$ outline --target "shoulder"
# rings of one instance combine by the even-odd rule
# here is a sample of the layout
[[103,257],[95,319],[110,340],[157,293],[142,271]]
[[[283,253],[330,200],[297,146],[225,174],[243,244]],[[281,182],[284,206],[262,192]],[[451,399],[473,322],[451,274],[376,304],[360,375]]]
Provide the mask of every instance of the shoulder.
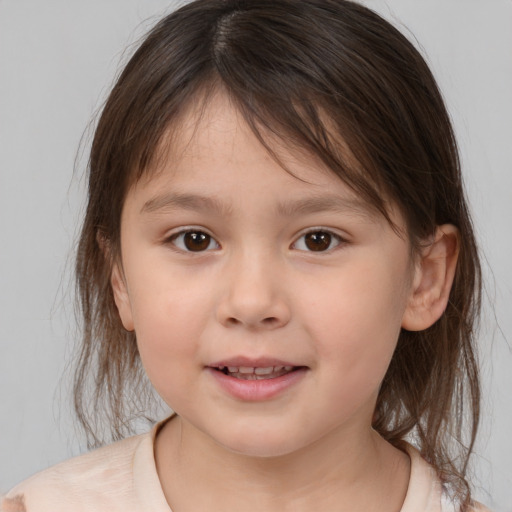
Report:
[[133,493],[133,460],[136,452],[145,442],[151,444],[150,433],[132,437],[68,460],[43,471],[17,485],[1,500],[0,512],[56,512],[72,510],[76,512],[96,510],[95,503],[101,503],[102,510],[119,510],[119,505]]
[[[451,500],[446,496],[448,495],[443,495],[441,499],[441,512],[460,512],[460,508]],[[481,504],[477,502],[473,501],[469,508],[468,507],[467,512],[492,512],[488,508]]]
[[474,501],[472,509],[470,512],[491,512],[491,510],[484,506],[484,505]]
[[[410,445],[407,445],[406,450],[411,460],[411,464],[410,479],[407,494],[401,512],[461,512],[461,506],[459,502],[451,497],[452,493],[441,482],[434,468],[425,460],[421,456],[418,450]],[[467,512],[490,512],[487,508],[480,504],[475,502]]]

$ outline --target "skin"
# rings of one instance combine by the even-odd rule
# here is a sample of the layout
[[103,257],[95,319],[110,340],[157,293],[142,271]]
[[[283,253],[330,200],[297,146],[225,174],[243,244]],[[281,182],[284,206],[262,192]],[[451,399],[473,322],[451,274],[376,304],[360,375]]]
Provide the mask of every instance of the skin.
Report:
[[[161,429],[155,444],[156,463],[163,490],[173,511],[191,510],[298,511],[331,510],[400,511],[409,479],[409,458],[372,431],[371,422],[379,387],[394,351],[401,328],[420,329],[428,327],[442,314],[447,300],[457,256],[457,235],[454,227],[444,225],[422,254],[412,260],[409,239],[394,232],[385,219],[363,203],[343,182],[308,156],[278,148],[280,157],[293,174],[289,174],[269,156],[225,96],[217,94],[199,120],[190,112],[160,168],[133,186],[126,197],[121,219],[121,258],[112,275],[114,295],[125,328],[136,332],[142,362],[155,389],[178,415]],[[300,379],[275,397],[261,401],[239,400],[220,387],[208,365],[237,356],[253,358],[272,357],[306,369]],[[207,249],[190,253],[184,243],[183,230],[209,234]],[[310,231],[332,234],[327,250],[310,251],[304,235]],[[405,230],[405,222],[397,210],[391,212],[395,223]]]

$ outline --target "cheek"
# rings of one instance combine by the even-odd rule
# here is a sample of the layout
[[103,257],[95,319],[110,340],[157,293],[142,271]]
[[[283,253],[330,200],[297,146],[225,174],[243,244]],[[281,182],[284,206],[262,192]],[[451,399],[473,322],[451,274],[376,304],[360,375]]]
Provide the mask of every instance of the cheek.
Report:
[[[303,314],[308,316],[306,322],[312,338],[316,340],[315,349],[319,360],[328,367],[330,379],[338,378],[348,384],[344,389],[359,389],[363,386],[368,391],[378,388],[386,372],[397,342],[401,326],[401,320],[407,303],[407,277],[402,270],[403,266],[394,267],[389,261],[376,264],[374,259],[371,265],[362,264],[348,272],[344,272],[324,286],[323,293],[315,293],[315,299],[308,302]],[[342,389],[338,387],[338,392],[343,393]]]
[[210,309],[208,294],[200,292],[182,279],[169,273],[157,272],[154,266],[151,272],[139,272],[131,281],[139,285],[131,290],[131,302],[136,336],[142,362],[149,377],[156,389],[160,392],[163,385],[167,386],[169,379],[180,380],[186,376],[186,369],[193,365],[200,365],[200,340]]

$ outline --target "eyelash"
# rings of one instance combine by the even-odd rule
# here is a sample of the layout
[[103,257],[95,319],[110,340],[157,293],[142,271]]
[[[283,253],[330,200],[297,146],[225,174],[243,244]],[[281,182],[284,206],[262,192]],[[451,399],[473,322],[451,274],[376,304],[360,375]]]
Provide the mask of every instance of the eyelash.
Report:
[[[179,250],[186,253],[197,253],[208,252],[215,249],[220,249],[220,244],[208,233],[200,229],[185,229],[170,236],[166,241],[172,244]],[[333,251],[342,244],[347,242],[344,238],[328,229],[319,228],[315,228],[309,230],[301,235],[290,247],[296,249],[301,239],[305,238],[309,235],[317,235],[321,234],[324,236],[313,242],[320,244],[318,246],[320,250],[315,250],[308,247],[306,241],[303,242],[304,248],[297,249],[305,252],[312,252],[327,253]],[[202,238],[198,241],[203,241],[206,246],[197,251],[192,250],[186,246],[186,242],[185,237],[188,235],[198,235]],[[323,251],[323,245],[327,242],[327,248]],[[331,245],[335,242],[334,246]],[[327,234],[327,240],[325,237]]]

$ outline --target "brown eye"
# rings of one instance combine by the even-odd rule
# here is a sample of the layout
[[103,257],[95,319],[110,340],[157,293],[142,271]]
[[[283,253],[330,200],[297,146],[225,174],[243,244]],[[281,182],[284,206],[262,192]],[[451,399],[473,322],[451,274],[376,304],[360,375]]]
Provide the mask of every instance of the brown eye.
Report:
[[180,249],[187,252],[201,252],[219,248],[218,244],[211,236],[204,232],[200,231],[186,231],[177,234],[171,238],[172,243]]
[[324,251],[330,247],[331,241],[331,234],[324,232],[315,232],[313,233],[308,233],[305,237],[305,243],[308,249],[312,251]]
[[184,244],[187,249],[191,251],[203,251],[207,249],[210,243],[211,237],[205,233],[199,232],[189,232],[184,235]]
[[313,252],[324,252],[334,248],[341,243],[341,238],[333,233],[326,231],[317,230],[319,231],[312,231],[301,236],[295,243],[293,247],[299,250]]

